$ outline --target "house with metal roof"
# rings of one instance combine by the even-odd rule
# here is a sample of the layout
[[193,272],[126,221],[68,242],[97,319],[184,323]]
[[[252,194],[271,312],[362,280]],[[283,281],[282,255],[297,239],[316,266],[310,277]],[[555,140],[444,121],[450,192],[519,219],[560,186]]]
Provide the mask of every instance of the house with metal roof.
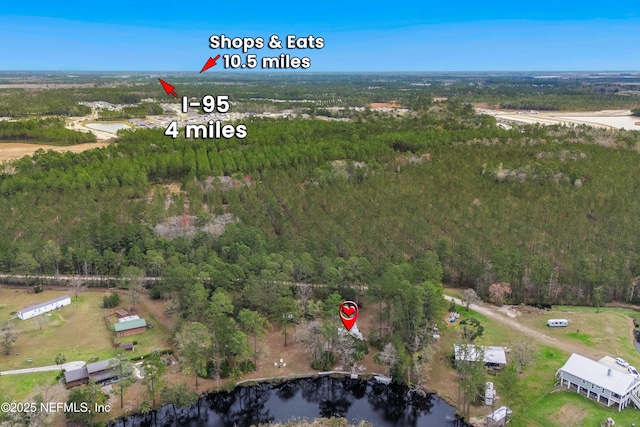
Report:
[[85,367],[65,372],[65,380],[68,388],[88,383],[89,379],[92,379],[99,383],[118,376],[118,371],[117,367],[120,361],[116,358],[114,358],[87,364]]
[[71,300],[69,296],[65,295],[42,303],[32,305],[23,309],[18,311],[17,315],[20,319],[25,320],[71,304]]
[[640,380],[630,374],[574,353],[567,361],[564,366],[557,371],[556,378],[560,380],[560,385],[568,388],[607,406],[617,405],[619,412],[631,403],[640,409]]
[[119,365],[119,360],[115,358],[105,360],[85,365],[89,376],[89,377],[94,379],[97,382],[99,382],[107,380],[117,376],[118,375],[117,371],[115,367]]
[[65,374],[65,381],[68,388],[78,386],[87,383],[89,378],[87,368],[86,366],[81,368],[69,371],[65,371],[64,376]]
[[481,357],[485,364],[491,367],[499,367],[507,364],[504,347],[494,346],[478,346],[471,344],[454,344],[454,353],[456,361],[478,361]]
[[145,319],[136,319],[130,321],[115,323],[114,327],[117,337],[127,336],[144,332],[147,330],[147,324]]

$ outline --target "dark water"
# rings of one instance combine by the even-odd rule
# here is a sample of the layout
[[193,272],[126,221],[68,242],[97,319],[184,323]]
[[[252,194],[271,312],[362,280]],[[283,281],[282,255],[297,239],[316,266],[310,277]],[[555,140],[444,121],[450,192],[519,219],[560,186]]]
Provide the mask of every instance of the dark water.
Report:
[[454,416],[455,409],[434,394],[421,394],[410,391],[406,386],[397,384],[383,385],[372,380],[368,381],[339,378],[322,377],[293,380],[278,384],[262,383],[254,386],[238,387],[231,393],[222,392],[209,394],[192,407],[174,410],[171,405],[163,407],[155,413],[135,416],[109,424],[113,427],[148,427],[155,426],[170,427],[230,427],[272,422],[284,422],[293,419],[327,417],[344,417],[354,424],[364,419],[375,426],[399,426],[468,427],[465,423]]

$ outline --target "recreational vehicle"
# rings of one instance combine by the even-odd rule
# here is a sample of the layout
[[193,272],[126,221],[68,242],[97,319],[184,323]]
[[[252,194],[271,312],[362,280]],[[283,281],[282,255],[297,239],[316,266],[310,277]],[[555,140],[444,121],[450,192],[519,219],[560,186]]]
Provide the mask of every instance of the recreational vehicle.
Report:
[[566,319],[549,319],[547,322],[547,326],[552,327],[567,327],[568,325],[568,320]]

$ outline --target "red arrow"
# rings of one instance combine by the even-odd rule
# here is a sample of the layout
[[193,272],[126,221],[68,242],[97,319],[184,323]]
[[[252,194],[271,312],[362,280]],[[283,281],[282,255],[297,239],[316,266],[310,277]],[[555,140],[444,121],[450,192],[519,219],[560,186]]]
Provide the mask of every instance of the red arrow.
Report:
[[175,87],[159,78],[158,79],[161,84],[162,84],[163,88],[167,94],[170,94],[174,96],[174,97],[178,97],[178,96],[173,88]]
[[219,53],[215,58],[210,57],[207,61],[203,67],[200,72],[201,73],[212,67],[216,65],[216,62],[220,57]]

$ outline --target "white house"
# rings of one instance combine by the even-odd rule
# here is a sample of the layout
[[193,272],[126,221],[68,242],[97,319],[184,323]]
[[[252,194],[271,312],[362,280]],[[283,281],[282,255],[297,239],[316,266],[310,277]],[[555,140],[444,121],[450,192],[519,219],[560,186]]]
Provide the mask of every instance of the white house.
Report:
[[617,405],[619,412],[633,402],[637,408],[640,408],[640,380],[630,374],[574,353],[568,360],[563,367],[557,371],[556,378],[560,380],[560,385],[584,395],[608,406]]
[[26,320],[31,318],[45,313],[59,308],[71,304],[71,300],[69,296],[65,295],[39,304],[33,305],[21,310],[17,312],[18,317],[23,320]]

